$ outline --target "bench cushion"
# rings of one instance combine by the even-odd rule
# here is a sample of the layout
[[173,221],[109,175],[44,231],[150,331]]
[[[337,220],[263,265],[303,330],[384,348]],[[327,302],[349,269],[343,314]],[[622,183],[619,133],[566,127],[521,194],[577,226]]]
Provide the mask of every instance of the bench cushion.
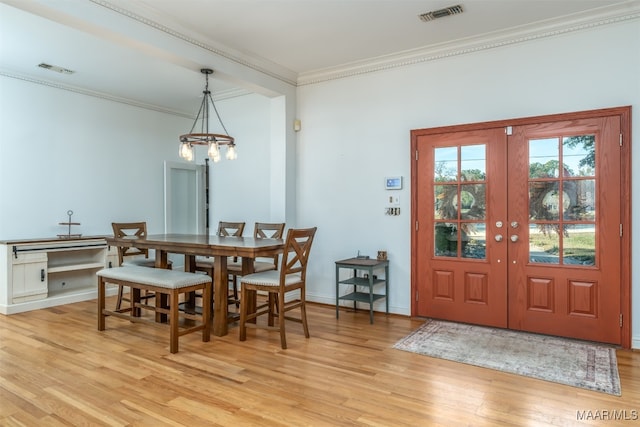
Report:
[[95,274],[102,277],[106,280],[119,280],[171,289],[177,289],[189,286],[206,283],[211,283],[212,279],[206,275],[180,271],[156,268],[151,268],[132,266],[119,266],[121,267],[106,268],[99,271]]

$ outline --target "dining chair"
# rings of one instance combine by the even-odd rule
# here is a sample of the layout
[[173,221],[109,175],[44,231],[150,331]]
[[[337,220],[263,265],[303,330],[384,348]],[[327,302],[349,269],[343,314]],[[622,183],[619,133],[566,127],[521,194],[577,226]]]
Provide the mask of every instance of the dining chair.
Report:
[[[257,239],[268,238],[277,239],[281,239],[283,235],[285,227],[285,223],[272,223],[256,222],[254,226],[254,232],[253,237]],[[235,300],[236,307],[239,307],[239,303],[237,281],[237,277],[242,275],[242,259],[237,259],[234,261],[228,260],[227,269],[232,282],[233,296]],[[279,254],[271,258],[261,258],[254,260],[254,272],[261,272],[271,270],[276,270],[278,267]]]
[[[241,237],[244,231],[245,226],[245,222],[234,222],[220,221],[218,225],[217,235],[225,237]],[[214,278],[214,259],[210,257],[205,257],[197,256],[196,261],[195,270],[203,272]],[[237,290],[235,286],[233,290],[233,295],[228,295],[228,304],[235,304],[238,299]],[[238,263],[238,257],[228,257],[227,262],[227,266]],[[229,275],[229,280],[231,280],[231,276]]]
[[[119,246],[117,249],[119,266],[126,265],[132,265],[155,268],[155,258],[149,258],[149,253],[148,249],[132,247],[123,247]],[[146,238],[147,234],[147,225],[145,221],[135,222],[120,223],[112,222],[112,227],[115,238]],[[116,310],[120,310],[123,301],[130,301],[123,296],[123,286],[119,285],[117,302],[116,303]],[[146,293],[141,299],[150,299],[154,297],[154,293]],[[169,259],[168,264],[168,269],[172,269],[172,263]]]
[[[279,330],[282,349],[286,349],[285,319],[302,323],[305,337],[309,338],[305,301],[306,297],[306,274],[310,250],[317,228],[317,227],[302,229],[288,229],[284,250],[278,270],[270,270],[243,276],[241,281],[239,340],[246,341],[246,327]],[[268,296],[267,303],[257,306],[254,313],[248,313],[249,298],[255,298],[258,291],[266,292]],[[265,314],[268,316],[267,325],[260,323],[247,323],[251,320]],[[289,301],[285,300],[286,293],[299,290],[298,298]],[[288,316],[286,313],[299,307],[301,312],[299,318]],[[274,321],[277,316],[278,326],[274,326]]]

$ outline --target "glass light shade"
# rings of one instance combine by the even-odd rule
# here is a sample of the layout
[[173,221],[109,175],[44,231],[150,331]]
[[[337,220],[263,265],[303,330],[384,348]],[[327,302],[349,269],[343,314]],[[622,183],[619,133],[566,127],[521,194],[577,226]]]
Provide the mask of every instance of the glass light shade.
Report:
[[220,152],[218,144],[215,142],[211,142],[209,145],[208,154],[209,158],[213,161],[215,162],[219,162],[221,157],[220,156]]
[[231,160],[235,160],[237,157],[237,153],[235,145],[228,145],[226,155],[226,159]]
[[188,143],[181,143],[180,145],[179,152],[179,156],[184,159],[188,161],[192,161],[193,159],[193,147]]

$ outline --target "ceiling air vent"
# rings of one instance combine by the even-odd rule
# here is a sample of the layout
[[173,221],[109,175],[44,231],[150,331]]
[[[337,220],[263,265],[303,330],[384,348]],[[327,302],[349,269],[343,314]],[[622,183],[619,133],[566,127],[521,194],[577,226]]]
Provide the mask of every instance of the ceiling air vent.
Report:
[[57,66],[44,63],[40,63],[39,65],[38,63],[38,67],[46,69],[57,72],[63,74],[71,74],[75,73],[75,71],[64,68]]
[[427,22],[436,19],[456,14],[462,13],[463,9],[461,5],[456,5],[449,7],[429,12],[419,15],[419,17],[422,21]]

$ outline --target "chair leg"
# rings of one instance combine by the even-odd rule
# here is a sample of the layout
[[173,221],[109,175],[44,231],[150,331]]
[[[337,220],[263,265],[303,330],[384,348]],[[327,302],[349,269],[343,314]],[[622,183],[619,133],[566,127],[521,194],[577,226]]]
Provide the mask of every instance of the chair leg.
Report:
[[280,335],[281,341],[281,345],[282,349],[287,349],[285,330],[285,321],[284,298],[284,293],[279,291],[278,296],[278,300],[279,308],[278,315]]
[[245,286],[241,286],[241,301],[244,301],[240,306],[239,334],[239,341],[246,341],[246,331],[247,305],[248,299],[246,295],[247,291]]
[[308,328],[306,312],[306,299],[305,290],[304,286],[300,288],[300,297],[301,303],[300,307],[301,311],[301,320],[303,327],[304,333],[306,338],[310,337]]
[[269,292],[268,295],[268,326],[274,326],[274,320],[277,312],[276,309],[277,305],[276,294]]
[[115,310],[118,311],[121,309],[122,302],[123,298],[123,289],[124,289],[123,285],[118,285],[118,293],[116,305]]
[[302,300],[300,308],[301,308],[301,319],[305,336],[307,338],[311,337],[310,336],[308,328],[306,312],[306,307],[305,302],[306,301]]
[[232,279],[233,285],[233,296],[236,307],[237,309],[240,305],[240,302],[238,296],[237,276],[235,275],[231,276],[234,278]]
[[106,285],[102,277],[99,277],[98,284],[98,331],[105,331],[105,316],[104,312],[105,306],[105,292],[106,294],[105,287]]

